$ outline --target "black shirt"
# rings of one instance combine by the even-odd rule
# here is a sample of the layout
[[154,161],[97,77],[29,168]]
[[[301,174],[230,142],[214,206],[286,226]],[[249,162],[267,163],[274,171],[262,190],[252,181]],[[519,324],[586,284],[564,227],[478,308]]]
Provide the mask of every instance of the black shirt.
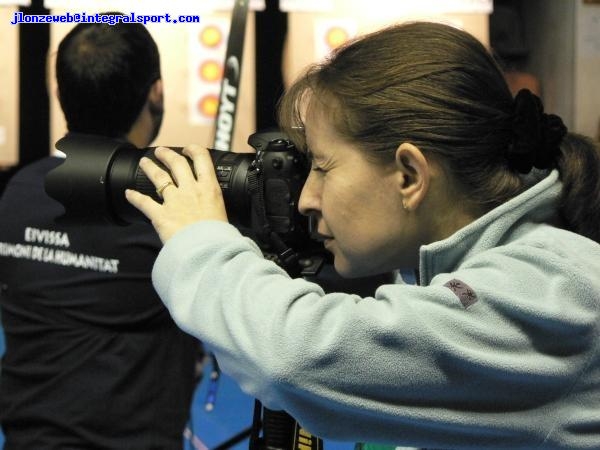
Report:
[[6,437],[5,450],[32,448],[38,449],[182,449],[182,437],[194,388],[194,367],[198,342],[178,329],[152,288],[150,272],[161,243],[150,225],[138,224],[123,227],[112,225],[56,225],[53,220],[63,212],[63,207],[45,194],[43,184],[46,173],[60,163],[62,159],[50,157],[34,163],[17,173],[8,184],[0,202],[0,304],[6,343],[0,378],[0,420]]

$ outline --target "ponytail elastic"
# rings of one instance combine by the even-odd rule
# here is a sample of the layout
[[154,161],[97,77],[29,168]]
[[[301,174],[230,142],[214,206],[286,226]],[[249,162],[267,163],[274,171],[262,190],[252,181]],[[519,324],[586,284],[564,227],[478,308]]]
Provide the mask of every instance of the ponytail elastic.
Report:
[[529,173],[533,167],[544,169],[556,167],[560,150],[560,144],[568,129],[557,115],[544,113],[541,100],[527,89],[522,89],[517,94],[514,101],[513,138],[506,155],[510,168],[524,174]]

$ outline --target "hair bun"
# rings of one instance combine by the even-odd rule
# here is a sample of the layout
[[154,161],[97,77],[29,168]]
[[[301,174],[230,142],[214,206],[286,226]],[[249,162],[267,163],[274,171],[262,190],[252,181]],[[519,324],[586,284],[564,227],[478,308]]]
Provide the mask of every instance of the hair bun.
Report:
[[560,154],[560,143],[568,130],[559,116],[544,113],[541,100],[528,89],[522,89],[517,94],[514,101],[513,138],[507,152],[507,157],[510,168],[524,174],[530,172],[533,167],[544,169],[554,167]]

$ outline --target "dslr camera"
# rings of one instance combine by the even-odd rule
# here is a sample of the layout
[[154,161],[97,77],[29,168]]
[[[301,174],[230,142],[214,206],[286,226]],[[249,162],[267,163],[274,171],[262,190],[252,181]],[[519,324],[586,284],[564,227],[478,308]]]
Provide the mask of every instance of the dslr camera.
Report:
[[[312,227],[309,219],[298,213],[298,199],[310,167],[304,154],[300,152],[285,134],[277,130],[253,133],[247,141],[256,153],[243,153],[209,150],[223,195],[229,220],[244,234],[256,241],[267,256],[280,264],[292,275],[315,275],[325,259],[325,253],[317,242],[311,238]],[[161,202],[153,184],[139,167],[139,161],[145,155],[167,170],[154,156],[154,148],[140,149],[126,141],[93,135],[70,133],[56,142],[56,148],[66,154],[66,161],[46,175],[45,185],[46,193],[64,206],[65,214],[57,220],[86,224],[107,222],[121,225],[148,220],[137,209],[127,202],[124,193],[126,189],[133,189],[150,196]],[[169,147],[180,153],[182,148]]]

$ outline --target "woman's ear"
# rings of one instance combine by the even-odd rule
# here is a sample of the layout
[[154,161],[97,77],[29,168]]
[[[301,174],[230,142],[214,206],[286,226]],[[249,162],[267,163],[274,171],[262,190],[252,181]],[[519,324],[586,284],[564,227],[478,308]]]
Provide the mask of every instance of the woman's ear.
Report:
[[395,156],[395,162],[398,173],[398,188],[401,196],[404,209],[408,211],[413,211],[417,209],[425,197],[429,189],[432,173],[432,167],[419,148],[412,144],[404,142],[397,148]]

